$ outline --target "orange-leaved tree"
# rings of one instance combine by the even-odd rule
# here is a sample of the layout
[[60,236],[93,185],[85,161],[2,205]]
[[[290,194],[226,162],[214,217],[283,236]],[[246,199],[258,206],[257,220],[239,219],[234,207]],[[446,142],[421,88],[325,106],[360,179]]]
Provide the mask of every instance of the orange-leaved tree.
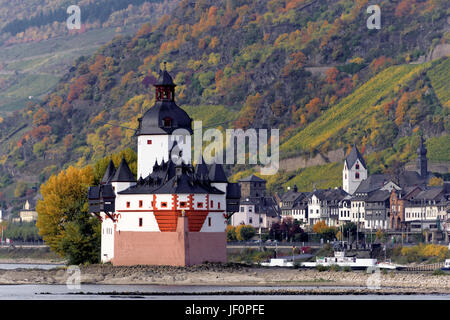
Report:
[[93,184],[94,180],[94,173],[92,167],[88,166],[80,169],[71,166],[66,170],[60,172],[59,174],[51,176],[46,183],[41,186],[41,192],[43,199],[38,201],[36,208],[38,215],[37,226],[40,234],[53,251],[68,260],[69,264],[94,263],[98,262],[100,254],[100,224],[97,218],[92,217],[88,214],[87,191],[89,186]]

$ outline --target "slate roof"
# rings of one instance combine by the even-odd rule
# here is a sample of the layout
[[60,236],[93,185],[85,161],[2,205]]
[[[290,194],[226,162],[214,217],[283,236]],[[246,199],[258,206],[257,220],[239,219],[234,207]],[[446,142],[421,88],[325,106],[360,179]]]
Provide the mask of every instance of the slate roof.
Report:
[[227,198],[234,199],[240,199],[241,197],[241,192],[240,185],[237,183],[228,183],[227,186]]
[[265,214],[269,217],[275,217],[279,216],[279,210],[275,200],[271,197],[257,197],[259,198],[253,197],[255,198],[249,198],[240,201],[240,204],[245,205],[253,205],[255,206],[255,210],[254,212],[258,214],[258,213]]
[[127,163],[125,159],[126,158],[123,158],[120,164],[113,177],[111,179],[110,177],[110,182],[135,182],[136,180]]
[[382,187],[391,180],[390,176],[386,174],[375,174],[371,175],[366,179],[362,181],[354,193],[354,194],[363,193],[368,193],[376,190],[381,188]]
[[171,76],[167,71],[166,69],[159,71],[159,77],[154,85],[157,86],[176,86],[173,81],[172,77]]
[[414,171],[404,171],[399,177],[399,185],[402,187],[407,186],[411,186],[426,185],[427,181],[427,177],[422,177],[418,172]]
[[[157,101],[153,107],[146,111],[142,118],[139,118],[139,126],[136,135],[170,134],[177,129],[185,129],[191,134],[193,133],[191,125],[192,120],[184,110],[177,106],[174,101]],[[164,119],[169,118],[171,119],[171,127],[164,127]]]
[[444,189],[441,185],[437,187],[431,187],[427,189],[424,190],[415,196],[413,200],[426,200],[424,201],[431,200],[440,200],[444,195]]
[[[178,129],[185,129],[191,134],[193,134],[192,127],[192,120],[186,112],[182,109],[172,100],[162,100],[156,102],[153,107],[146,111],[142,118],[138,118],[139,125],[135,135],[148,135],[171,134]],[[164,71],[160,71],[160,75],[157,81],[154,85],[155,87],[161,86],[174,87],[175,85],[171,76],[165,69]],[[171,126],[165,126],[164,119],[171,118]]]
[[228,181],[224,171],[223,166],[220,164],[213,163],[213,164],[209,166],[209,179],[212,181],[210,182],[227,183]]
[[347,164],[347,168],[350,169],[351,169],[356,161],[359,160],[362,165],[366,170],[367,168],[364,159],[356,146],[353,146],[353,147],[348,155],[345,160]]
[[137,184],[123,191],[119,192],[119,194],[192,194],[223,194],[225,193],[211,185],[211,181],[208,179],[200,179],[196,173],[194,168],[192,165],[188,164],[175,165],[171,159],[167,162],[162,162],[161,164],[155,163],[153,171],[149,176],[144,179],[140,178],[137,182]]
[[115,174],[116,173],[116,169],[112,160],[111,160],[107,168],[101,181],[101,184],[106,184],[110,183],[111,179]]
[[115,198],[115,194],[112,185],[108,184],[107,185],[93,186],[88,188],[88,199],[90,200],[104,198]]
[[390,198],[390,192],[386,190],[377,190],[371,193],[366,201],[369,202],[381,202],[385,201]]

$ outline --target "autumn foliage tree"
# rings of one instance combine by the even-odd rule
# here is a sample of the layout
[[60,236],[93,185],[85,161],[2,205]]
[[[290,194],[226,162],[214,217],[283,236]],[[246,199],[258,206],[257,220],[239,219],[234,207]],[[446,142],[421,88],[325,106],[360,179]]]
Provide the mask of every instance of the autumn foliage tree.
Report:
[[88,213],[87,192],[89,186],[93,184],[94,178],[93,170],[90,166],[80,169],[71,166],[67,170],[63,171],[56,175],[51,176],[47,182],[41,186],[41,192],[43,199],[38,201],[36,208],[38,215],[37,226],[40,234],[52,250],[68,260],[69,264],[91,263],[95,263],[99,261],[100,238],[100,224],[97,218],[92,217]]

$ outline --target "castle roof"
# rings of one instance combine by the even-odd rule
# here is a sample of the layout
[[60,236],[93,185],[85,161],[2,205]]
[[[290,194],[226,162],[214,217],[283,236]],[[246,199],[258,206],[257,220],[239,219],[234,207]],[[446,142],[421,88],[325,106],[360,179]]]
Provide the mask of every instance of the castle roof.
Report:
[[186,129],[191,135],[193,132],[191,126],[192,119],[189,116],[184,110],[177,106],[175,102],[170,100],[164,100],[160,101],[157,101],[153,107],[146,111],[142,118],[139,119],[139,126],[136,134],[139,135],[167,134],[171,134],[178,129]]
[[[139,118],[139,124],[136,135],[144,135],[171,134],[178,129],[186,129],[191,135],[193,132],[191,126],[192,120],[187,113],[176,104],[174,100],[174,87],[176,86],[173,82],[171,75],[165,70],[161,71],[158,80],[154,85],[156,88],[156,101],[153,107],[145,112],[142,118]],[[164,94],[161,95],[161,89]]]
[[366,170],[367,168],[364,159],[360,153],[357,147],[354,145],[349,154],[346,158],[345,160],[348,169],[351,169],[357,160],[359,160],[362,165]]
[[176,165],[171,159],[167,162],[162,162],[161,164],[155,163],[153,172],[149,176],[144,179],[140,178],[137,182],[137,184],[123,191],[119,192],[119,194],[223,194],[225,193],[211,185],[211,181],[206,177],[206,179],[202,178],[197,175],[193,166],[189,164],[184,164]]
[[110,182],[135,182],[136,180],[127,163],[124,157],[114,175],[110,180]]
[[213,163],[209,168],[209,179],[212,181],[210,182],[227,183],[228,181],[224,171],[223,167],[221,164]]
[[115,174],[116,173],[116,169],[112,160],[111,160],[108,165],[108,167],[107,167],[103,177],[101,181],[101,184],[108,184],[112,178]]
[[176,86],[174,83],[172,78],[165,68],[163,69],[165,70],[160,70],[159,73],[159,77],[157,81],[154,85],[155,86]]

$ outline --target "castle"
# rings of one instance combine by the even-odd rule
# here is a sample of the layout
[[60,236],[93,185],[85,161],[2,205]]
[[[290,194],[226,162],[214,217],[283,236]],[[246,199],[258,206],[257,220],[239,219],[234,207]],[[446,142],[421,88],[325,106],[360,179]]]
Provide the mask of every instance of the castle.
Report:
[[170,74],[164,68],[154,86],[156,95],[154,106],[147,111],[139,121],[137,132],[137,180],[133,174],[124,158],[117,169],[111,161],[99,186],[90,187],[88,196],[90,212],[98,216],[102,223],[101,242],[101,262],[110,262],[114,265],[165,265],[184,266],[209,262],[226,262],[226,230],[228,214],[237,210],[240,196],[235,185],[228,182],[222,164],[207,165],[201,161],[194,167],[191,163],[191,148],[192,120],[185,111],[175,104],[175,85]]

